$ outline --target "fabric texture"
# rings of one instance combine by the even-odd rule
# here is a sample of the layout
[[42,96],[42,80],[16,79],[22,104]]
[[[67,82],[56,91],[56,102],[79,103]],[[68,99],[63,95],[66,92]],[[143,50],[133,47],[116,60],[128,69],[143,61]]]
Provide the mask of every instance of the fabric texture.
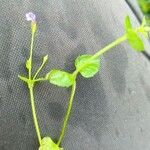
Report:
[[[77,56],[85,53],[92,54],[119,37],[124,34],[123,23],[124,19],[127,14],[131,16],[134,25],[138,25],[138,21],[128,6],[125,1],[107,0],[8,0],[0,0],[0,94],[0,150],[38,150],[38,142],[32,118],[28,90],[26,85],[18,79],[18,74],[27,74],[24,63],[28,56],[30,43],[30,25],[25,19],[25,14],[30,11],[34,12],[37,16],[38,28],[34,49],[34,69],[40,65],[43,56],[49,54],[49,62],[40,76],[54,68],[57,68],[71,72],[75,69],[74,65],[74,61]],[[131,49],[128,44],[125,42],[105,54],[101,58],[101,71],[94,77],[90,79],[85,79],[78,75],[77,88],[72,111],[64,139],[62,143],[63,150],[149,150],[150,148],[150,67],[150,62],[144,57],[142,53],[138,53]],[[57,140],[60,134],[63,118],[65,114],[70,93],[70,89],[62,88],[57,87],[46,82],[38,84],[35,88],[35,100],[38,119],[43,137],[48,135]],[[146,51],[150,46],[146,41]]]

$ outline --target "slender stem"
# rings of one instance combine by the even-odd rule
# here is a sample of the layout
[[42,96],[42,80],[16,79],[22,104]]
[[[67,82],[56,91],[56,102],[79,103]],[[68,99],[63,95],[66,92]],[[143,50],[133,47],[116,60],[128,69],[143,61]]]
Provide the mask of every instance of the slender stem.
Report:
[[69,118],[73,103],[73,101],[76,89],[76,82],[72,85],[72,89],[70,98],[67,111],[66,116],[65,116],[63,125],[61,133],[58,141],[57,144],[59,146],[64,136],[65,132],[65,131],[67,124]]
[[91,57],[90,59],[92,59],[96,58],[100,56],[110,49],[121,43],[126,40],[127,40],[127,35],[126,34],[121,37],[117,39],[113,42],[108,45],[102,49],[100,50]]
[[36,78],[39,73],[42,69],[45,64],[44,60],[41,65],[35,74],[33,78],[34,80]]
[[36,114],[35,105],[33,91],[33,86],[29,86],[30,96],[32,111],[33,119],[36,131],[40,145],[41,145],[41,139],[42,141],[40,130],[38,123]]
[[32,32],[31,43],[30,49],[30,53],[29,58],[31,68],[30,66],[29,71],[29,79],[31,79],[32,65],[32,60],[33,50],[33,46],[34,40],[35,32]]
[[28,86],[30,94],[30,98],[32,111],[33,119],[35,127],[35,128],[37,135],[40,146],[41,144],[42,139],[41,136],[40,129],[38,123],[36,112],[35,107],[34,96],[33,92],[34,82],[35,82],[33,78],[32,80],[32,65],[33,49],[34,39],[36,28],[35,29],[36,25],[36,24],[31,23],[31,28],[32,32],[30,33],[32,33],[31,40],[30,52],[29,56],[29,60],[30,66],[28,71],[29,79],[27,83],[28,83]]
[[37,78],[39,79],[35,79],[34,82],[45,81],[48,79],[42,78]]

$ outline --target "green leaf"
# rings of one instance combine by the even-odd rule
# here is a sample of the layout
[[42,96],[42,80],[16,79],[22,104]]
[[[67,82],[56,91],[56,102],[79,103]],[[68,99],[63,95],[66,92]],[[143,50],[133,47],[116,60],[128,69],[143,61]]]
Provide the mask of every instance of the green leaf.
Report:
[[26,68],[29,70],[31,67],[31,59],[28,59],[26,62]]
[[39,150],[64,150],[62,148],[58,147],[58,145],[54,143],[50,137],[44,137],[41,142],[41,146],[40,146]]
[[73,85],[74,81],[74,79],[73,75],[67,72],[62,71],[58,70],[54,70],[50,71],[46,76],[46,80],[47,78],[50,82],[51,83],[58,86],[63,87],[68,87],[72,85]]
[[[144,45],[142,40],[138,35],[132,28],[132,23],[131,25],[130,17],[128,16],[126,16],[125,21],[125,28],[127,36],[128,41],[131,47],[136,50],[139,51],[143,51],[144,49]],[[144,21],[143,24],[145,24],[145,20],[142,21]],[[145,36],[147,36],[146,34]]]
[[138,51],[139,51],[139,52],[144,50],[144,45],[142,40],[138,35],[137,33],[131,30],[127,32],[127,38],[129,43],[132,48]]
[[75,60],[75,64],[76,68],[81,74],[83,77],[88,78],[93,77],[99,70],[100,64],[100,60],[99,58],[95,58],[90,60],[90,58],[93,56],[91,55],[82,55],[76,58],[78,59]]
[[132,27],[131,21],[129,16],[126,16],[125,21],[125,30],[127,31],[133,28]]
[[29,79],[23,76],[19,75],[18,76],[20,79],[21,80],[28,83],[29,81]]

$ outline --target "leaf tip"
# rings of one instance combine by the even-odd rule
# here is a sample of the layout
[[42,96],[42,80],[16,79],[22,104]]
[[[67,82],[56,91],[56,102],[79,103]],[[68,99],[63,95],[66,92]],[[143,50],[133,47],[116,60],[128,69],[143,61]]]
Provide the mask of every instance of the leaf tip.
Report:
[[43,57],[43,62],[46,62],[48,59],[48,55],[47,55]]

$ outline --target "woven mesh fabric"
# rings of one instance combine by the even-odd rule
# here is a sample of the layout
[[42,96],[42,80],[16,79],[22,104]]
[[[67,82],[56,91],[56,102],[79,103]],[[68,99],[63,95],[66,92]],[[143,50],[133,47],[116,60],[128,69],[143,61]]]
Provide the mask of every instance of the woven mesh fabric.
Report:
[[[134,25],[138,25],[137,20],[125,1],[107,0],[0,0],[0,150],[38,150],[38,142],[33,123],[27,86],[17,78],[18,74],[26,74],[26,70],[24,66],[25,61],[28,57],[30,41],[30,25],[25,19],[25,14],[31,10],[37,15],[38,29],[36,36],[33,61],[36,69],[40,64],[43,56],[49,54],[49,62],[41,74],[41,76],[53,68],[61,69],[71,72],[75,69],[74,64],[74,60],[78,55],[87,53],[92,54],[117,38],[124,33],[123,24],[124,17],[128,14],[132,18]],[[150,68],[150,64],[146,58],[140,53],[131,50],[126,41],[101,57],[101,71],[94,77],[90,79],[84,79],[78,75],[77,84],[77,88],[70,120],[68,124],[67,129],[62,145],[65,150],[150,150]],[[35,101],[38,118],[40,125],[42,136],[50,136],[54,139],[58,139],[61,129],[63,118],[65,114],[70,93],[70,89],[59,88],[46,82],[40,83],[35,87]],[[147,41],[146,48],[150,46]]]

